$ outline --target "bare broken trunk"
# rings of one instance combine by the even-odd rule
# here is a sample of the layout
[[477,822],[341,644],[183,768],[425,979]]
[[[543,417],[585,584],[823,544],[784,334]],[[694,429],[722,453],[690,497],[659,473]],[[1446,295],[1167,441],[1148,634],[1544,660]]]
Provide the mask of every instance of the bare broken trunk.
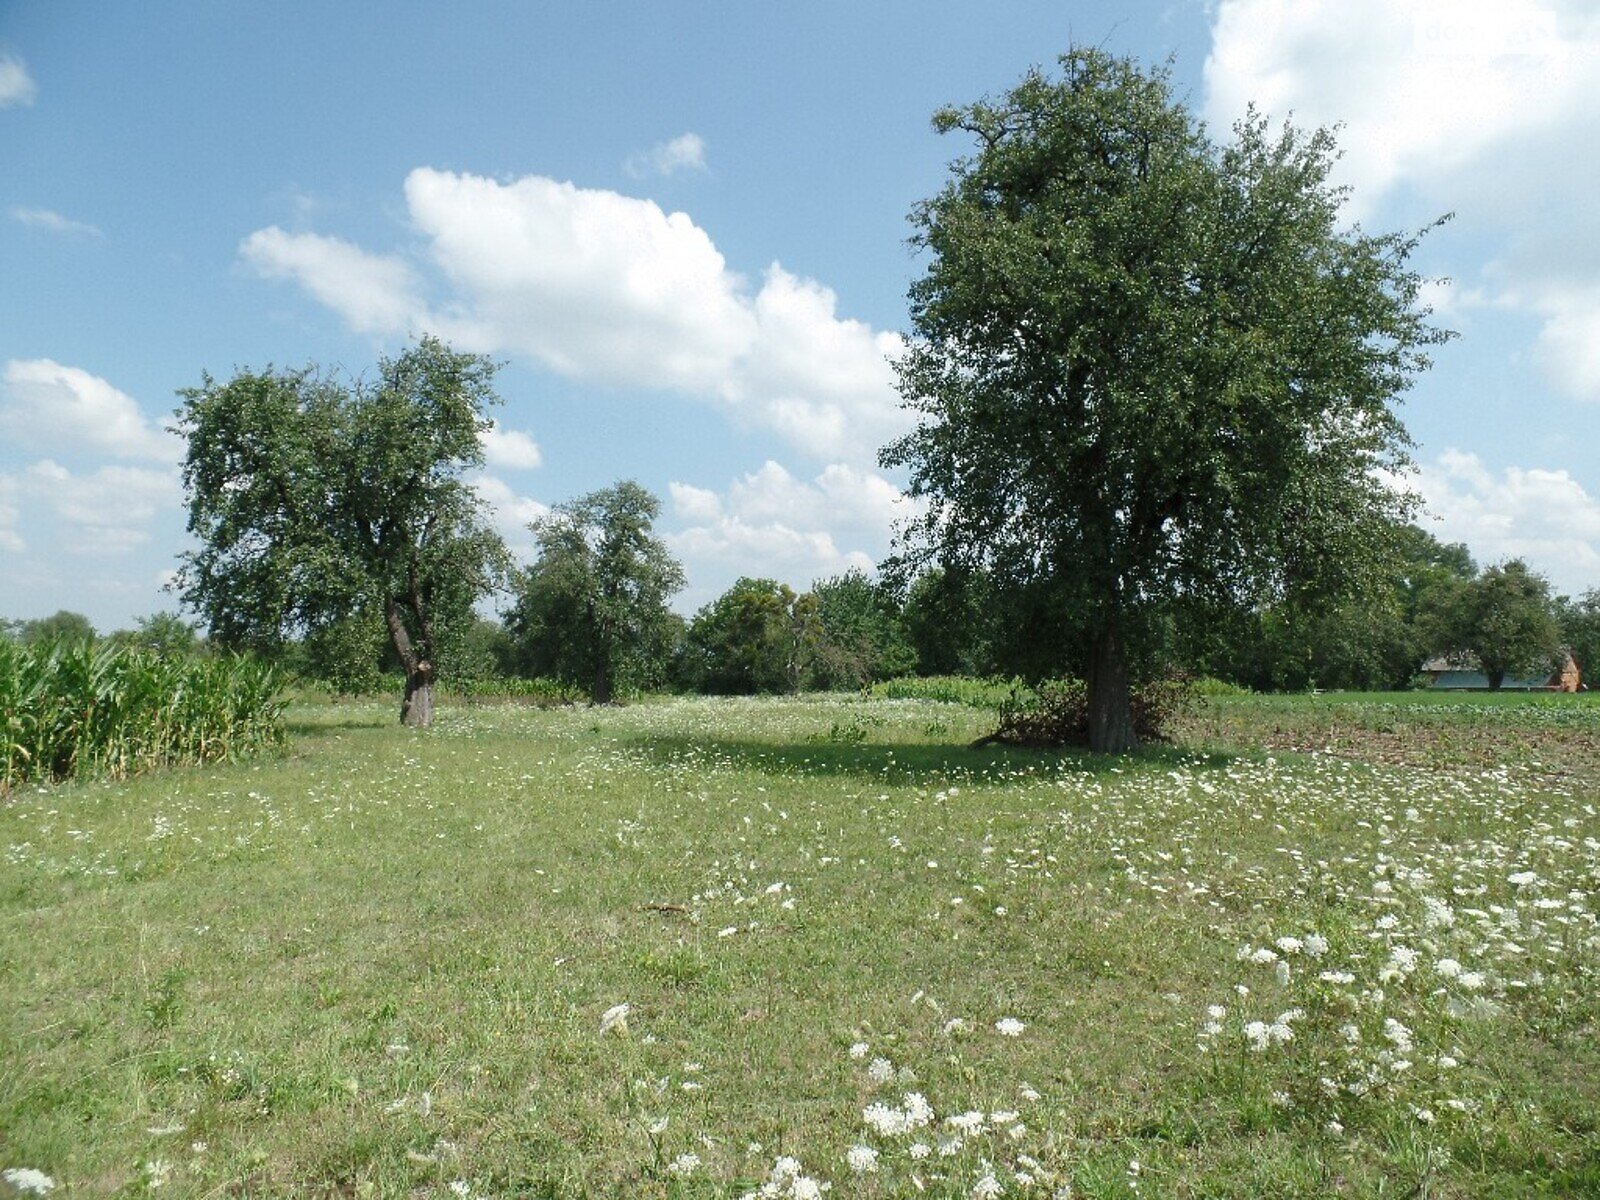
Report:
[[1095,637],[1087,680],[1088,730],[1089,749],[1102,753],[1126,753],[1137,749],[1139,745],[1133,717],[1129,670],[1125,650],[1114,622],[1107,621]]

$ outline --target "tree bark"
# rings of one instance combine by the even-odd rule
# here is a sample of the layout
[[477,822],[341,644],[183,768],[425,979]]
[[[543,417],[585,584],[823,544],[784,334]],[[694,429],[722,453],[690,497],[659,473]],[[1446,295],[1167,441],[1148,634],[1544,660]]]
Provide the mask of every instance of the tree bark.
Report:
[[1486,671],[1486,675],[1490,691],[1498,691],[1501,689],[1506,672],[1502,670]]
[[597,706],[608,705],[612,703],[613,693],[609,663],[602,654],[595,671],[595,676],[591,694],[591,704]]
[[405,694],[402,705],[401,719],[404,725],[421,728],[430,726],[433,718],[433,695],[432,690],[433,668],[430,662],[421,659],[414,669],[408,669]]
[[393,646],[406,672],[406,685],[400,713],[402,724],[415,727],[427,727],[431,725],[433,714],[433,665],[416,652],[401,615],[398,603],[391,599],[385,602],[385,618]]
[[1126,753],[1137,749],[1139,745],[1133,719],[1128,664],[1118,630],[1113,622],[1106,622],[1096,636],[1092,649],[1087,682],[1088,727],[1089,749],[1102,753]]

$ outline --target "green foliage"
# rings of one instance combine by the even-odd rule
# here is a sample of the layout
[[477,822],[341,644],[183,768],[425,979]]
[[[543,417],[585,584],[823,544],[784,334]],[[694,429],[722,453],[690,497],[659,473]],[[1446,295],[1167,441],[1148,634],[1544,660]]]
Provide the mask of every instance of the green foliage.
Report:
[[[1052,748],[1088,744],[1090,724],[1090,701],[1086,682],[1074,679],[1059,679],[1014,687],[999,708],[998,730],[980,740],[980,744],[997,743],[1032,748]],[[1199,699],[1185,681],[1162,680],[1145,683],[1134,689],[1131,704],[1135,730],[1141,742],[1167,741],[1171,723]]]
[[1408,438],[1389,405],[1427,361],[1422,348],[1441,339],[1418,300],[1419,277],[1404,266],[1418,239],[1341,229],[1341,193],[1327,182],[1336,151],[1330,134],[1288,128],[1275,137],[1254,114],[1219,148],[1172,93],[1167,76],[1093,49],[1064,56],[1058,80],[1035,72],[999,100],[937,113],[935,128],[971,134],[979,150],[955,165],[952,182],[913,212],[914,243],[931,255],[928,273],[910,291],[915,340],[898,365],[901,392],[921,423],[882,453],[883,465],[910,469],[912,493],[933,500],[901,545],[901,562],[985,569],[999,594],[1036,590],[1039,658],[1071,667],[1112,703],[1090,705],[1100,749],[1128,745],[1127,676],[1170,622],[1201,623],[1278,600],[1338,594],[1364,579],[1380,556],[1381,531],[1410,506],[1379,474],[1405,468]]
[[276,670],[246,657],[165,655],[139,648],[72,640],[24,646],[0,639],[0,791],[22,783],[95,775],[119,777],[160,767],[240,759],[281,745],[282,678]]
[[633,481],[625,481],[559,506],[531,527],[538,541],[538,559],[522,576],[517,602],[506,618],[527,674],[547,675],[588,691],[594,703],[609,703],[616,689],[660,686],[678,626],[666,603],[684,584],[683,570],[651,530],[660,508],[657,498]]
[[517,645],[510,632],[501,622],[473,615],[446,643],[439,672],[442,679],[459,683],[484,680],[502,680],[516,673],[519,658]]
[[159,612],[136,620],[136,629],[127,636],[129,644],[162,656],[191,654],[200,649],[200,642],[194,626],[174,612]]
[[392,674],[400,668],[393,658],[393,650],[381,616],[360,611],[317,625],[284,651],[282,660],[298,678],[324,686],[337,695],[371,695],[387,690],[392,684]]
[[1579,668],[1586,683],[1592,687],[1600,684],[1600,588],[1591,588],[1575,601],[1564,597],[1558,602],[1558,616],[1563,644],[1568,648]]
[[741,578],[716,600],[699,611],[689,625],[675,673],[681,686],[713,694],[742,694],[795,692],[802,686],[810,646],[820,637],[814,597],[800,597],[789,587],[769,579]]
[[1398,690],[1406,688],[1435,645],[1429,607],[1457,581],[1471,578],[1476,571],[1465,546],[1441,544],[1419,526],[1394,526],[1383,541],[1383,566],[1371,585],[1359,592],[1320,603],[1281,602],[1201,628],[1186,628],[1175,638],[1174,657],[1184,668],[1225,678],[1255,691],[1356,690]]
[[570,705],[583,695],[582,690],[560,681],[547,678],[531,678],[515,675],[491,675],[452,679],[444,689],[447,693],[474,703],[507,702],[520,703],[541,707]]
[[843,575],[814,582],[810,595],[814,598],[817,635],[812,644],[804,686],[828,690],[852,690],[912,670],[917,657],[904,632],[893,593],[854,568]]
[[1449,654],[1472,655],[1488,679],[1491,689],[1498,689],[1504,677],[1538,673],[1552,668],[1561,642],[1561,631],[1548,581],[1517,558],[1500,565],[1488,567],[1474,579],[1455,583],[1434,593],[1428,609],[1437,650]]
[[926,699],[984,709],[999,709],[1021,685],[1021,680],[986,679],[957,675],[900,677],[875,684],[871,690],[874,697],[889,699]]
[[60,610],[51,616],[12,623],[14,639],[28,645],[35,645],[63,642],[94,642],[96,635],[94,627],[85,615],[66,610]]
[[462,472],[483,462],[479,437],[487,427],[495,365],[484,357],[454,353],[435,339],[424,338],[397,358],[381,360],[375,381],[344,384],[312,370],[243,372],[222,385],[205,375],[200,387],[183,391],[178,426],[189,442],[183,471],[191,530],[201,547],[184,555],[178,583],[185,603],[203,616],[213,637],[224,645],[274,651],[291,638],[367,613],[381,618],[408,679],[403,716],[422,724],[431,713],[430,684],[451,633],[470,623],[472,606],[510,567],[505,547],[489,527]]
[[902,624],[917,656],[916,672],[926,675],[981,675],[992,669],[994,624],[985,576],[977,572],[934,568],[919,575],[909,586],[902,612]]

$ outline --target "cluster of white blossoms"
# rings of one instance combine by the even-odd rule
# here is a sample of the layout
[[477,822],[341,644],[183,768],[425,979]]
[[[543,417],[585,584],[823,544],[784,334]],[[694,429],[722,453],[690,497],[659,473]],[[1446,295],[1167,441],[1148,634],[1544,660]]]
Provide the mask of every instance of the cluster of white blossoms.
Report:
[[12,1167],[0,1172],[0,1178],[19,1192],[43,1195],[53,1190],[57,1183],[48,1175],[34,1168]]
[[903,1136],[929,1125],[935,1120],[935,1114],[931,1105],[921,1093],[911,1092],[904,1095],[901,1106],[888,1105],[882,1102],[874,1102],[865,1108],[862,1115],[865,1123],[881,1136],[890,1137]]
[[758,1189],[745,1193],[740,1200],[818,1200],[831,1189],[832,1185],[805,1174],[800,1162],[792,1156],[782,1156],[775,1161],[768,1178]]

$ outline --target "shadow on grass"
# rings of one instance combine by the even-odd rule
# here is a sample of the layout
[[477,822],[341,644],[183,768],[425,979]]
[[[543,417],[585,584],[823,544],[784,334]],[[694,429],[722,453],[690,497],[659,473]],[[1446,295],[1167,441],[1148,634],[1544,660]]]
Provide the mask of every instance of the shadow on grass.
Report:
[[376,729],[400,724],[394,716],[375,716],[361,718],[345,716],[337,719],[300,716],[286,718],[283,723],[285,731],[291,736],[297,738],[336,734],[342,731]]
[[634,740],[633,748],[663,763],[680,763],[686,758],[727,759],[741,766],[786,775],[871,777],[906,782],[942,779],[955,771],[965,776],[1012,776],[1021,773],[1105,775],[1132,770],[1170,769],[1181,763],[1221,770],[1237,760],[1235,753],[1201,752],[1169,745],[1148,746],[1131,755],[1096,754],[1084,749],[1035,750],[996,745],[976,749],[963,744],[877,744],[869,742],[842,744],[828,741],[779,743],[721,738],[656,736]]

